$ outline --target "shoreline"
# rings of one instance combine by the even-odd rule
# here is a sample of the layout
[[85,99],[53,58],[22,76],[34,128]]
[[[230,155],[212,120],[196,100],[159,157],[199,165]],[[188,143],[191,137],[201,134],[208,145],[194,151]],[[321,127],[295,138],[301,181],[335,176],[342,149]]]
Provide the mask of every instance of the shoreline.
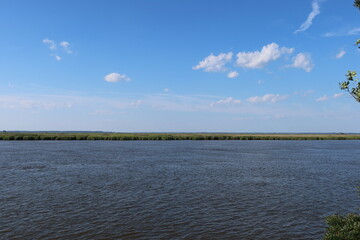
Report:
[[257,134],[227,133],[115,133],[83,132],[2,132],[0,135],[0,140],[7,141],[22,141],[45,140],[104,140],[123,141],[146,140],[155,140],[159,141],[164,140],[360,140],[360,134],[315,134],[271,134],[261,133]]

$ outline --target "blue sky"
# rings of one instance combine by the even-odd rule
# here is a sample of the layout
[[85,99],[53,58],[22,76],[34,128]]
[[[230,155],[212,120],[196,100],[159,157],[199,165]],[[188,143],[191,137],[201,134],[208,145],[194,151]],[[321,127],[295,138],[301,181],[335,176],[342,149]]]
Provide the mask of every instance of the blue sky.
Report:
[[355,123],[360,116],[360,105],[338,89],[338,82],[345,80],[346,70],[359,70],[360,51],[353,45],[360,36],[360,12],[352,6],[353,0],[309,0],[297,1],[279,0],[270,1],[204,0],[105,0],[50,1],[2,0],[0,7],[0,128],[7,130],[74,130],[136,132],[360,132],[360,125]]

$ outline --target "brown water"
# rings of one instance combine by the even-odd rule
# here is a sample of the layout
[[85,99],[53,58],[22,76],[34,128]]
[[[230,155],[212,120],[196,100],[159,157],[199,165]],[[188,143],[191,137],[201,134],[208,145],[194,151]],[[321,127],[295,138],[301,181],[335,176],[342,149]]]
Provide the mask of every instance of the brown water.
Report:
[[88,141],[10,142],[0,141],[0,239],[253,239],[321,239],[325,230],[324,217],[334,213],[356,212],[360,204],[356,190],[360,176],[360,141],[134,141],[128,142]]

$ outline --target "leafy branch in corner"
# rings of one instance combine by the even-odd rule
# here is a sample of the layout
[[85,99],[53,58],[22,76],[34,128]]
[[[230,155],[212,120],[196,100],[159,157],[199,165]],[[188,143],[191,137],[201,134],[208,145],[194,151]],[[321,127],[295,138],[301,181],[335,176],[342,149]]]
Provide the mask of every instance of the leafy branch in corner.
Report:
[[355,0],[354,2],[354,6],[360,9],[360,0]]
[[348,71],[347,75],[346,73],[347,80],[340,83],[340,89],[346,91],[358,102],[360,102],[360,83],[358,78],[356,78],[357,76],[357,72],[355,71]]
[[[348,71],[347,75],[346,73],[347,80],[342,82],[340,82],[340,89],[346,91],[358,102],[360,102],[360,85],[359,78],[357,78],[357,72],[355,71]],[[356,0],[354,4],[354,6],[358,7],[360,10],[360,0]],[[355,44],[356,45],[360,48],[360,39],[358,39]]]

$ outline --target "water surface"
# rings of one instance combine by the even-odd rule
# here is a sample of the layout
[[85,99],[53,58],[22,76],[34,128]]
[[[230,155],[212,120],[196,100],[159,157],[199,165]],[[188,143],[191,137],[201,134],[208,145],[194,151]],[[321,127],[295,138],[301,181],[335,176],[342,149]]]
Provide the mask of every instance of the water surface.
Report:
[[0,142],[0,237],[6,239],[254,239],[321,239],[325,228],[324,217],[334,213],[356,212],[359,205],[356,188],[360,179],[360,141],[354,141],[129,141],[49,141],[9,142]]

